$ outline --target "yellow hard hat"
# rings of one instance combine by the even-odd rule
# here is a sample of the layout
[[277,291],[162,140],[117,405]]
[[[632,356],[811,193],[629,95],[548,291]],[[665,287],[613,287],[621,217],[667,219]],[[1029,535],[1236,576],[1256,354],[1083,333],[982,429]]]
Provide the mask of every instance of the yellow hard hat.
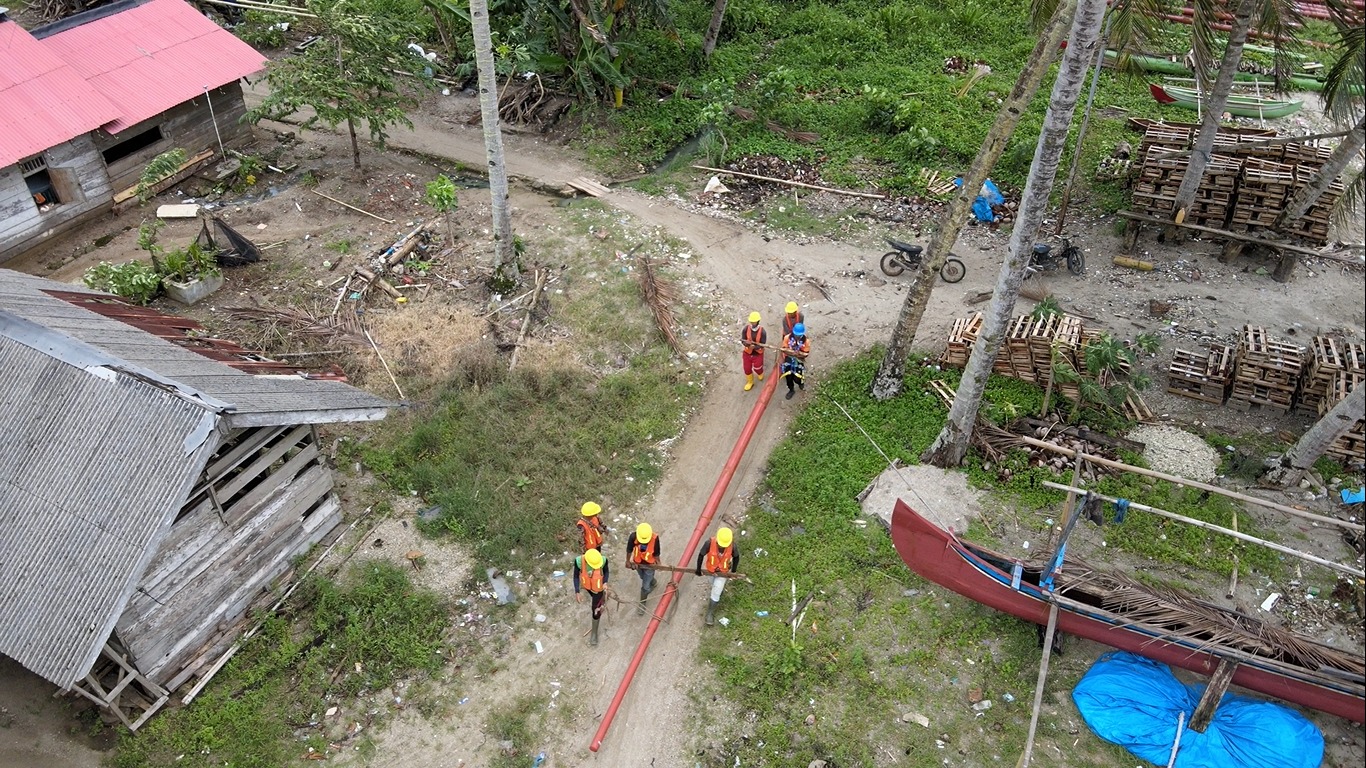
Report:
[[753,323],[759,323],[761,320],[761,316],[759,312],[755,311],[751,312],[748,318],[748,322]]
[[601,508],[598,504],[590,501],[583,504],[581,508],[581,515],[584,517],[593,517],[601,513]]
[[641,522],[636,529],[636,534],[637,542],[642,544],[647,543],[652,539],[653,535],[652,527],[647,523]]
[[786,304],[785,311],[788,314],[792,314],[797,313],[799,309],[797,303],[791,301]]
[[594,569],[600,569],[604,563],[603,555],[596,549],[591,549],[584,553],[583,560],[588,566]]
[[731,529],[727,527],[718,528],[716,535],[716,541],[719,547],[726,547],[730,546],[733,540],[733,533]]

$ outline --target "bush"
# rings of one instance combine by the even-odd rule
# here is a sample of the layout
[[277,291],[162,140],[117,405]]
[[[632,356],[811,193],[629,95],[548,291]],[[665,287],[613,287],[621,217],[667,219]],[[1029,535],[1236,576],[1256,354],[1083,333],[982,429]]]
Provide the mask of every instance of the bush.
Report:
[[161,277],[150,264],[138,260],[118,265],[102,262],[86,271],[82,279],[85,285],[93,289],[104,291],[129,299],[141,305],[147,304],[157,296],[161,289]]

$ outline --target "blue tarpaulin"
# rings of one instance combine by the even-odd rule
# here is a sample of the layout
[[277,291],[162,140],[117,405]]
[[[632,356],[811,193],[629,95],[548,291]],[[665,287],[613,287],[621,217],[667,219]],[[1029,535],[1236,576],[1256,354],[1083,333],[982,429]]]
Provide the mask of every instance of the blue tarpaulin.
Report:
[[[1125,651],[1106,652],[1091,668],[1073,691],[1073,699],[1092,732],[1155,765],[1166,766],[1176,739],[1179,712],[1189,721],[1206,685],[1181,683],[1167,666]],[[1184,729],[1174,768],[1317,768],[1322,764],[1324,745],[1322,734],[1314,724],[1285,706],[1225,693],[1205,733]]]
[[[989,178],[983,185],[979,194],[975,199],[971,209],[976,219],[984,223],[989,223],[995,221],[996,217],[992,210],[992,205],[1001,205],[1006,201],[995,184]],[[955,186],[962,186],[964,180],[960,177],[954,179]]]

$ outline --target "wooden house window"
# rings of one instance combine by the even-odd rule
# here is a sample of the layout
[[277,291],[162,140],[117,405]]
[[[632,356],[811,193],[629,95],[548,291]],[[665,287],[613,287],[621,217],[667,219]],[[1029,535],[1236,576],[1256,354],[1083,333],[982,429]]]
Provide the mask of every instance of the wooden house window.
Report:
[[111,164],[155,144],[163,139],[163,135],[159,126],[153,126],[147,130],[143,131],[107,148],[101,152],[106,165]]
[[51,175],[48,168],[45,156],[39,155],[23,160],[19,164],[20,170],[35,205],[40,213],[47,213],[61,204]]

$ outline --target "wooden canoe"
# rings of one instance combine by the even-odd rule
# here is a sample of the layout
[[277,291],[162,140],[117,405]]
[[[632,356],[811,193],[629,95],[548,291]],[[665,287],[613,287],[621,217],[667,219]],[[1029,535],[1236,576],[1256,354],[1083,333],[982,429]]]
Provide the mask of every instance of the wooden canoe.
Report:
[[[1303,107],[1303,101],[1297,100],[1290,101],[1235,94],[1229,96],[1224,108],[1225,112],[1238,116],[1269,119],[1283,117],[1296,113]],[[1155,100],[1163,104],[1170,104],[1197,111],[1201,100],[1197,90],[1171,85],[1162,85],[1153,83],[1148,87]]]
[[1056,593],[1040,587],[1043,563],[1027,563],[964,541],[951,531],[945,531],[898,499],[892,515],[891,534],[895,548],[911,570],[948,589],[990,607],[1040,625],[1046,624],[1051,600],[1058,603],[1058,630],[1204,675],[1212,675],[1223,658],[1238,664],[1232,682],[1247,689],[1361,723],[1366,720],[1366,660],[1361,653],[1334,648],[1247,615],[1171,590],[1155,590],[1122,575],[1099,571],[1069,557],[1053,576]]
[[[1182,62],[1163,57],[1138,54],[1129,54],[1127,60],[1140,71],[1188,77],[1194,77],[1194,73]],[[1299,73],[1288,78],[1286,83],[1292,90],[1316,92],[1322,92],[1325,82],[1319,78]],[[1254,84],[1270,88],[1275,86],[1275,77],[1253,73],[1239,72],[1234,75],[1235,83]],[[1117,66],[1120,55],[1109,49],[1105,53],[1105,64],[1112,67]]]

